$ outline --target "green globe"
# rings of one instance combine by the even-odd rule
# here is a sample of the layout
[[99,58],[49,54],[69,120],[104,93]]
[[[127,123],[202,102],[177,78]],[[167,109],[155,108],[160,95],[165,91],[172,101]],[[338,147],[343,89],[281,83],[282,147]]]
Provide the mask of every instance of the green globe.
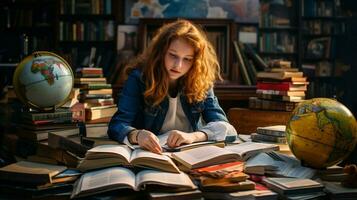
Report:
[[357,123],[352,113],[342,104],[334,100],[326,98],[315,98],[301,102],[294,110],[287,124],[286,133],[289,146],[293,154],[305,164],[308,166],[315,168],[324,168],[338,163],[347,157],[353,150],[357,141]]
[[18,65],[14,73],[13,80],[14,89],[18,98],[26,105],[31,108],[44,111],[48,110],[52,110],[64,104],[69,96],[73,87],[73,82],[74,78],[72,70],[69,64],[62,58],[54,53],[43,51],[38,51],[24,58]]

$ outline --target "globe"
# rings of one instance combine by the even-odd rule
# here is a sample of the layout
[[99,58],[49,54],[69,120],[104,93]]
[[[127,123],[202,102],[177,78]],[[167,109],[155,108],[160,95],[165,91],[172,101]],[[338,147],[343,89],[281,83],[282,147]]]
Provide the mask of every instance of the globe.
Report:
[[72,70],[69,64],[62,58],[54,53],[43,51],[38,51],[24,58],[18,65],[14,73],[13,80],[14,89],[18,98],[26,105],[31,108],[41,111],[52,110],[64,104],[69,96],[73,87],[73,82],[74,78]]
[[338,163],[343,160],[354,150],[357,139],[357,123],[352,113],[342,104],[334,100],[326,98],[313,98],[315,99],[306,100],[300,103],[294,110],[287,124],[286,133],[288,144],[293,154],[304,164],[311,167],[321,169]]

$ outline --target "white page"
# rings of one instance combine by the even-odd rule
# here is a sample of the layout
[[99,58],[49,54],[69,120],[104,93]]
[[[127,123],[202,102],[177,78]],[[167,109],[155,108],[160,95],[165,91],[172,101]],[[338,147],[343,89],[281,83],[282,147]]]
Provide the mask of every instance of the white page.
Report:
[[138,173],[136,177],[136,182],[138,190],[139,189],[144,189],[145,187],[145,183],[154,183],[156,184],[166,186],[164,185],[175,186],[181,186],[188,187],[193,189],[196,188],[196,187],[191,180],[188,175],[182,172],[178,173],[172,173],[153,170],[143,170]]
[[127,185],[133,188],[134,190],[135,186],[135,174],[130,170],[126,168],[120,167],[113,167],[111,168],[107,168],[100,170],[89,172],[82,175],[81,180],[82,178],[81,185],[81,191],[85,191],[94,189],[99,188],[103,188],[112,185],[118,184]]
[[88,149],[88,153],[112,153],[119,154],[126,158],[129,162],[131,155],[131,151],[132,151],[128,146],[124,145],[102,145],[95,147],[89,150]]

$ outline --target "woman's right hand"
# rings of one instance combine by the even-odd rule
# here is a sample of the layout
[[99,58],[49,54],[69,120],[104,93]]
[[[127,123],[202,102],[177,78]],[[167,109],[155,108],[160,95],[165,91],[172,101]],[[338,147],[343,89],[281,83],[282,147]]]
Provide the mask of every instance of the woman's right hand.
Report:
[[159,140],[156,135],[151,132],[147,130],[140,130],[137,134],[137,141],[139,145],[139,146],[152,152],[155,153],[161,154],[162,153],[162,149],[160,145]]

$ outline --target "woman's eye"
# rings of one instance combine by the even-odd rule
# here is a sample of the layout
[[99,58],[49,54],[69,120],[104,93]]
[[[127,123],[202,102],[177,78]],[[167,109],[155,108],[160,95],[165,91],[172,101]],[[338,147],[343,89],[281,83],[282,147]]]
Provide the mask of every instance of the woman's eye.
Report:
[[168,54],[170,55],[170,57],[174,58],[178,57],[174,54],[170,54],[172,53]]
[[187,62],[192,62],[192,59],[190,58],[185,58],[183,59]]

